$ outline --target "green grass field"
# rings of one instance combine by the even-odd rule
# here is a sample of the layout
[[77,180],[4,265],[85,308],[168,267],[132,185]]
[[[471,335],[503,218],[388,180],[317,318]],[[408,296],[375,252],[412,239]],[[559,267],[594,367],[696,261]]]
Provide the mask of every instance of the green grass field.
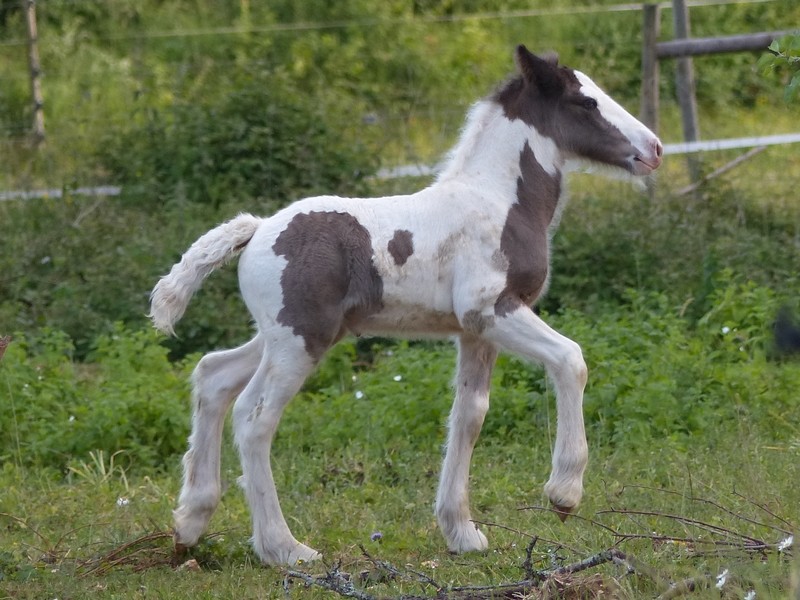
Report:
[[[350,343],[337,350],[288,409],[274,447],[274,469],[286,516],[297,537],[324,552],[325,562],[300,566],[304,573],[330,579],[330,572],[348,573],[354,585],[372,598],[463,596],[462,586],[491,586],[528,580],[532,573],[572,565],[614,547],[628,557],[624,564],[609,563],[572,574],[554,574],[527,591],[530,597],[656,597],[691,579],[695,598],[741,598],[754,589],[757,598],[795,598],[800,568],[791,540],[800,521],[797,491],[800,432],[796,420],[796,397],[787,394],[800,380],[800,364],[767,360],[757,338],[732,340],[736,348],[721,340],[713,316],[707,327],[688,328],[676,317],[660,320],[649,300],[641,300],[639,308],[595,321],[575,314],[553,316],[556,325],[582,339],[592,375],[585,399],[591,455],[584,501],[577,516],[562,524],[546,505],[541,488],[547,478],[554,423],[553,398],[540,370],[503,356],[493,377],[494,401],[472,466],[472,515],[490,537],[490,550],[484,554],[450,555],[432,515],[454,354],[450,347],[432,343],[376,347],[366,367]],[[227,433],[222,467],[226,491],[205,539],[175,566],[170,536],[170,516],[179,487],[179,457],[146,467],[133,452],[92,452],[63,470],[26,465],[24,440],[8,454],[0,477],[3,538],[0,589],[7,598],[132,598],[334,597],[337,593],[286,578],[286,569],[260,567],[248,544],[249,516],[236,480],[240,469]],[[18,420],[24,418],[23,396],[12,387],[12,371],[22,356],[12,351],[0,364],[0,384],[9,389]],[[78,365],[72,373],[62,372],[65,386],[77,385],[79,398],[91,393],[92,377]],[[119,390],[138,380],[133,368],[119,372]],[[167,362],[146,366],[156,380],[172,368]],[[400,572],[391,576],[363,554],[362,547],[374,561],[387,561]],[[441,590],[418,581],[417,571],[434,580]],[[720,593],[716,577],[727,569],[728,575]],[[523,567],[533,537],[529,572]],[[489,597],[489,591],[474,590],[471,597]],[[151,393],[141,385],[131,393]],[[631,348],[619,343],[628,336]]]

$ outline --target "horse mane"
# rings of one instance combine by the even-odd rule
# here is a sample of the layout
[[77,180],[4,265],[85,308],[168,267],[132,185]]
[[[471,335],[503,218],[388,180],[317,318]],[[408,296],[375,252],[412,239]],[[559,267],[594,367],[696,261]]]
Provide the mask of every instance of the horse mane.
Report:
[[474,155],[475,147],[479,140],[482,132],[490,125],[493,120],[502,115],[502,109],[498,99],[505,90],[519,86],[522,80],[520,75],[509,79],[498,87],[495,91],[473,104],[468,112],[457,143],[447,154],[445,158],[440,164],[439,172],[436,179],[437,182],[455,176],[463,170],[467,157]]

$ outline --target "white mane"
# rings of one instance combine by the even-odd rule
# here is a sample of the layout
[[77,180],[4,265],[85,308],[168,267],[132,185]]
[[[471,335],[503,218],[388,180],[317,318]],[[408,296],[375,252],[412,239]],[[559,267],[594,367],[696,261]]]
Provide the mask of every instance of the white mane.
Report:
[[502,115],[502,108],[488,97],[473,104],[468,113],[457,144],[450,150],[440,166],[440,171],[437,176],[436,181],[447,179],[463,171],[467,159],[474,156],[476,152],[475,148],[484,132],[492,123],[495,119]]

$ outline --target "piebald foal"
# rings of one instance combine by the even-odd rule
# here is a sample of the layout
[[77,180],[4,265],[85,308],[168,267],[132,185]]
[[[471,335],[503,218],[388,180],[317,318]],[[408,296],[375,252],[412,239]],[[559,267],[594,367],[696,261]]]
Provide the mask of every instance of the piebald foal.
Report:
[[237,254],[241,293],[257,325],[257,335],[242,347],[206,354],[194,370],[194,414],[179,505],[174,514],[176,547],[196,545],[220,499],[220,446],[224,417],[234,399],[233,424],[243,470],[242,484],[252,513],[254,550],[265,563],[290,565],[319,558],[319,553],[294,539],[282,514],[271,471],[270,447],[281,413],[328,349],[346,334],[455,336],[458,348],[458,375],[435,511],[450,551],[462,552],[486,549],[488,540],[470,519],[467,482],[472,452],[489,405],[490,375],[499,349],[544,364],[556,387],[558,420],[551,475],[544,492],[564,517],[579,505],[588,453],[582,414],[582,396],[588,373],[578,345],[547,326],[530,308],[548,285],[549,230],[558,212],[564,174],[586,162],[615,167],[635,176],[647,175],[661,164],[662,146],[657,137],[598,88],[586,75],[557,64],[556,58],[539,58],[520,45],[515,53],[519,74],[472,108],[461,137],[439,177],[430,187],[411,195],[358,200],[327,196],[300,200],[267,219],[243,214],[201,236],[152,291],[151,317],[157,329],[170,333],[205,276]]

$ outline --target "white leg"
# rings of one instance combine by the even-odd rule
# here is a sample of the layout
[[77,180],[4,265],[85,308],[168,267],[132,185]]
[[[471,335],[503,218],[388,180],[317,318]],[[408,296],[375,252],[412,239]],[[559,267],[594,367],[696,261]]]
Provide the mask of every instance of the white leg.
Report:
[[192,430],[189,440],[189,449],[183,459],[184,473],[178,508],[174,512],[175,531],[174,536],[177,549],[195,545],[206,528],[211,517],[219,502],[221,494],[220,473],[220,461],[221,439],[225,415],[232,401],[242,390],[254,374],[263,353],[263,340],[258,336],[246,344],[236,349],[211,353],[202,358],[193,372],[193,407]]
[[588,451],[584,427],[582,407],[583,392],[588,373],[580,348],[577,344],[553,330],[526,306],[522,306],[504,316],[495,318],[492,325],[484,333],[485,338],[512,352],[531,360],[543,362],[555,386],[557,399],[557,426],[551,476],[544,489],[556,509],[560,511],[562,520],[578,506],[583,493],[582,480],[588,460]]
[[489,393],[491,374],[497,354],[496,348],[491,344],[465,334],[458,342],[458,370],[456,378],[455,401],[450,415],[447,447],[436,500],[436,513],[439,525],[447,541],[449,550],[456,552],[480,551],[488,548],[488,541],[484,535],[470,519],[468,482],[471,457],[489,405]]
[[285,406],[297,392],[315,365],[307,353],[302,339],[293,335],[288,329],[280,328],[274,339],[271,339],[254,376],[235,403],[233,411],[233,424],[242,464],[243,473],[241,481],[252,514],[254,549],[264,563],[278,565],[291,565],[320,558],[320,554],[297,541],[290,531],[282,514],[271,470],[270,453],[272,440]]

